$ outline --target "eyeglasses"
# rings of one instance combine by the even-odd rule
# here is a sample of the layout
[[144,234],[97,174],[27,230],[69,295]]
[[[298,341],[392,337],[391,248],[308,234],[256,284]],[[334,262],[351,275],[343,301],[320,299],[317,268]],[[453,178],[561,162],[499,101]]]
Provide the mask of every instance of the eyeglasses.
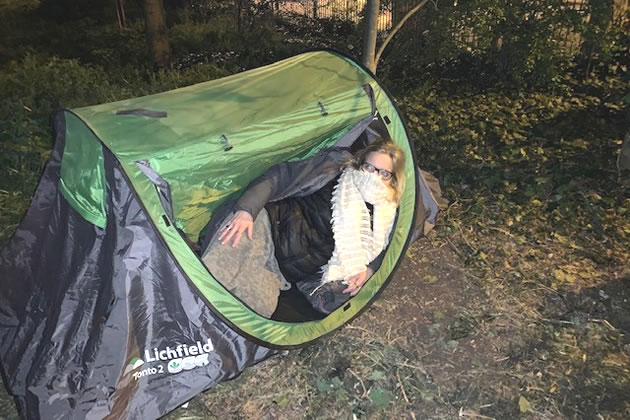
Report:
[[361,164],[361,169],[369,173],[373,173],[376,172],[380,175],[382,179],[386,181],[390,180],[393,176],[393,173],[385,169],[381,169],[376,167],[368,162],[365,162]]

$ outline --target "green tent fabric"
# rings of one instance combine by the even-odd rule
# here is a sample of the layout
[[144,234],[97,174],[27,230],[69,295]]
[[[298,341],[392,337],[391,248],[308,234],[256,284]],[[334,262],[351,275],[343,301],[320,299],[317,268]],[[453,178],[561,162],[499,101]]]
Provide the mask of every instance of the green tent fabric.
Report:
[[[360,313],[384,286],[402,257],[412,232],[417,202],[417,184],[413,151],[402,121],[392,100],[369,72],[347,57],[333,51],[312,51],[263,67],[224,78],[154,95],[66,111],[66,142],[61,169],[60,190],[72,207],[86,220],[103,229],[108,222],[105,210],[107,191],[104,180],[102,146],[112,153],[152,223],[186,277],[204,299],[224,321],[248,338],[272,347],[287,348],[302,345],[330,332]],[[407,158],[407,180],[393,237],[380,270],[350,302],[321,320],[298,323],[279,322],[261,317],[244,305],[217,282],[177,229],[194,241],[217,207],[226,200],[237,196],[246,185],[272,165],[281,161],[303,159],[335,144],[359,123],[372,115],[372,104],[365,88],[366,84],[372,88],[378,117],[385,121],[388,133],[403,149]],[[152,179],[142,167],[150,169],[160,180]]]

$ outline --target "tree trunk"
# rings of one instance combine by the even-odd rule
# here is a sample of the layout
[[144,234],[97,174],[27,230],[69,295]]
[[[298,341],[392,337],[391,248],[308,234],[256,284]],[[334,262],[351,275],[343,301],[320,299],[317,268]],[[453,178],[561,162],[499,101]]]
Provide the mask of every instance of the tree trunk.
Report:
[[594,55],[600,51],[605,41],[605,37],[609,30],[615,14],[615,0],[598,0],[592,2],[590,6],[590,21],[588,22],[590,35],[583,43],[582,49],[587,59],[587,64],[585,76],[587,79],[592,71]]
[[380,0],[368,0],[366,6],[366,12],[365,16],[366,22],[364,40],[362,61],[365,67],[374,73],[376,72],[376,65],[375,58],[377,34],[377,27],[380,5]]
[[165,12],[162,0],[144,0],[145,23],[146,27],[147,39],[155,65],[159,68],[164,68],[168,66],[170,62],[170,47],[165,20]]
[[376,43],[378,31],[378,21],[380,9],[380,0],[367,0],[364,19],[366,23],[365,28],[363,48],[363,57],[362,62],[371,72],[375,74],[378,63],[382,54],[387,46],[393,38],[403,26],[408,19],[424,7],[429,0],[422,0],[405,14],[396,25],[389,33],[387,37],[383,42],[378,51],[376,51]]
[[114,0],[117,16],[119,27],[119,29],[126,29],[126,19],[124,5],[124,0]]

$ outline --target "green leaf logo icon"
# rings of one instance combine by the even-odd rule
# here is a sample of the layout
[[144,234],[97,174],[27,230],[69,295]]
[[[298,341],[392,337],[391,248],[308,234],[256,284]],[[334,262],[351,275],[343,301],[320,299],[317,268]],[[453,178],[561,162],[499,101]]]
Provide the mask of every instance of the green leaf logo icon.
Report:
[[181,359],[177,359],[170,361],[167,366],[168,372],[171,373],[176,373],[181,372],[183,368],[182,369]]

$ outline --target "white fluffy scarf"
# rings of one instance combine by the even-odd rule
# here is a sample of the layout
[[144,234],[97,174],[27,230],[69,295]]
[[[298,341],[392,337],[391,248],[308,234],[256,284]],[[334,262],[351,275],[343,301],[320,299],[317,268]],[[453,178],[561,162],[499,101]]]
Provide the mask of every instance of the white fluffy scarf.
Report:
[[[347,281],[350,277],[366,270],[368,264],[376,258],[387,245],[394,220],[397,206],[392,200],[392,191],[383,182],[377,173],[370,173],[348,167],[341,175],[332,195],[332,228],[335,246],[332,256],[326,265],[322,267],[322,284],[332,281],[339,280]],[[370,213],[365,203],[373,204],[373,223],[370,223]]]

